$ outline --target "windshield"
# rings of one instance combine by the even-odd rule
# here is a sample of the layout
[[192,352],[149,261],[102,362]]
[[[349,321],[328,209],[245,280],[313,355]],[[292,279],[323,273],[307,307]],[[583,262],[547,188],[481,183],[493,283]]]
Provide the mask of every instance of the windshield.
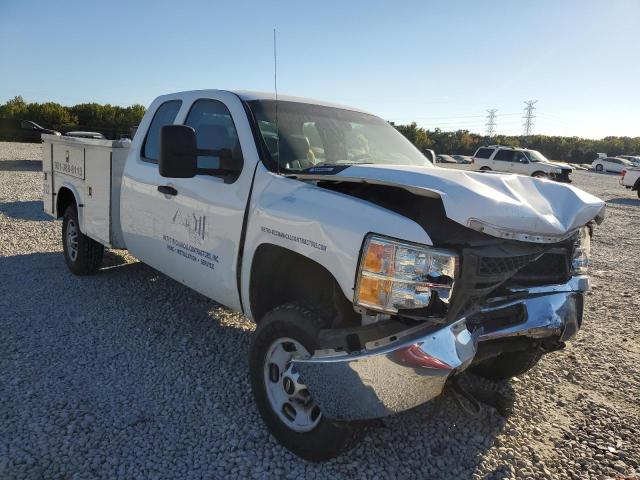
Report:
[[530,162],[547,162],[549,161],[544,155],[537,151],[533,150],[528,150],[524,152],[528,158]]
[[296,102],[278,101],[277,108],[277,131],[275,101],[271,100],[258,100],[247,102],[259,127],[262,139],[268,151],[273,167],[279,164],[279,171],[298,172],[319,165],[381,164],[423,166],[432,166],[431,162],[393,127],[383,120],[375,116],[343,109]]

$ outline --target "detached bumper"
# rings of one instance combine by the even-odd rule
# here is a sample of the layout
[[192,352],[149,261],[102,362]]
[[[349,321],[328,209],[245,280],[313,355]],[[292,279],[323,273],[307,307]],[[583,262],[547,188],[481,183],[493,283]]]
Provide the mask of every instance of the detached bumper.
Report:
[[[319,351],[307,359],[293,360],[315,401],[327,417],[338,420],[357,420],[383,417],[413,408],[434,398],[440,394],[448,378],[468,367],[475,357],[479,343],[505,339],[511,337],[550,338],[565,341],[574,336],[582,322],[583,294],[589,287],[588,277],[573,277],[567,284],[514,290],[508,299],[495,300],[473,316],[460,319],[438,330],[419,333],[397,341],[392,337],[387,345],[351,354]],[[500,320],[491,326],[491,318]],[[516,311],[520,312],[515,316],[511,313]]]

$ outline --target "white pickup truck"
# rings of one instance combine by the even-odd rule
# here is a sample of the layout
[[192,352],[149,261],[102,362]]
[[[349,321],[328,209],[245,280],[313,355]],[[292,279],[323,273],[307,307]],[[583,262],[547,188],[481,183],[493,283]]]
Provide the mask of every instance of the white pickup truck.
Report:
[[622,171],[622,175],[620,181],[621,185],[627,188],[637,192],[639,199],[640,197],[640,168],[628,168]]
[[569,185],[513,174],[495,174],[441,169],[434,166],[387,122],[366,112],[305,99],[246,92],[206,90],[176,93],[156,98],[145,115],[132,142],[44,136],[44,210],[61,221],[64,258],[73,274],[91,274],[100,268],[104,247],[128,249],[132,255],[185,285],[253,319],[258,325],[250,346],[249,373],[257,409],[275,438],[297,455],[314,461],[334,457],[352,446],[363,421],[391,415],[427,402],[440,394],[447,380],[469,368],[491,378],[509,378],[533,367],[543,354],[561,348],[581,327],[592,228],[604,217],[604,202]]

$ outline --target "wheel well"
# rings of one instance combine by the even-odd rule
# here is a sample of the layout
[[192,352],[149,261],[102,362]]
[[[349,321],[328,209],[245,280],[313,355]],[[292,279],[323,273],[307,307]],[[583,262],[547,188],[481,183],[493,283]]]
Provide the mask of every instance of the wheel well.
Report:
[[484,166],[479,169],[485,171],[490,171],[491,169],[490,167]]
[[287,249],[271,244],[262,244],[256,251],[252,262],[250,284],[250,302],[252,315],[256,324],[268,312],[274,308],[285,303],[294,302],[313,306],[327,312],[333,319],[332,327],[341,327],[359,325],[361,320],[354,310],[351,302],[346,298],[334,277],[326,268],[309,258]]
[[64,214],[65,211],[68,206],[76,204],[75,196],[70,189],[66,187],[62,187],[59,191],[56,198],[56,214],[57,218],[61,218]]

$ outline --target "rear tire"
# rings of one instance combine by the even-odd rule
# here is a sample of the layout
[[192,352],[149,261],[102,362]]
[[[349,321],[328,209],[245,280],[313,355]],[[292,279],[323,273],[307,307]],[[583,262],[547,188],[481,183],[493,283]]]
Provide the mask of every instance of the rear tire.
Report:
[[472,367],[472,371],[481,376],[492,379],[508,379],[525,373],[533,368],[538,363],[544,352],[537,350],[528,350],[526,351],[508,352],[502,353],[495,357],[487,359]]
[[[311,461],[320,461],[330,459],[348,451],[355,445],[359,436],[359,429],[351,423],[339,422],[324,417],[313,401],[297,372],[290,367],[290,358],[281,359],[288,351],[292,356],[298,349],[312,353],[318,348],[317,337],[318,330],[328,323],[314,309],[296,304],[285,304],[274,309],[265,315],[258,325],[252,339],[249,356],[249,362],[251,385],[257,408],[268,429],[280,444],[301,458]],[[276,404],[283,403],[279,409]]]
[[65,210],[62,227],[62,238],[64,257],[66,263],[70,271],[76,275],[82,276],[93,274],[100,268],[104,253],[104,246],[85,235],[80,231],[77,208],[75,205],[71,205]]

